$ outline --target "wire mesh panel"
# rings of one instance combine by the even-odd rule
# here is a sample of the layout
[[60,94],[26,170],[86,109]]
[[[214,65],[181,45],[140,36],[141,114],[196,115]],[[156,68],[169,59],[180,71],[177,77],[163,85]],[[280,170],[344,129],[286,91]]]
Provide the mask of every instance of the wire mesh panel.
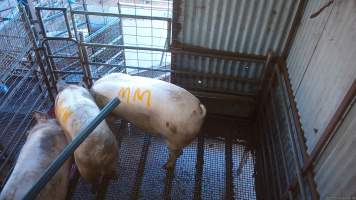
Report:
[[[5,1],[0,3],[0,7],[5,9],[7,12],[0,12],[0,72],[0,82],[6,82],[9,76],[22,60],[22,59],[27,53],[31,47],[31,43],[29,41],[28,35],[23,22],[20,15],[15,7],[16,3],[6,6]],[[6,10],[6,8],[10,10]]]
[[220,140],[212,139],[209,138],[204,140],[204,164],[202,182],[202,199],[224,199],[225,193],[225,146],[224,142]]
[[152,137],[146,160],[146,164],[144,169],[144,173],[142,183],[139,194],[139,199],[164,199],[164,187],[166,175],[166,171],[163,167],[166,162],[168,158],[168,150],[162,139],[163,138]]
[[247,149],[247,147],[243,145],[234,143],[232,147],[233,174],[233,182],[235,199],[247,199],[251,200],[256,199],[255,186],[255,179],[254,174],[255,160],[254,155],[252,151]]
[[0,94],[0,179],[2,188],[15,163],[17,155],[23,144],[27,136],[27,132],[33,123],[32,115],[31,114],[33,110],[46,111],[50,108],[51,102],[48,97],[46,88],[43,87],[41,75],[38,71],[38,66],[34,63],[35,59],[31,50],[32,44],[28,30],[29,25],[24,22],[22,17],[18,11],[16,6],[16,2],[12,1],[1,1],[0,4],[1,9],[5,8],[6,12],[1,12],[0,23],[0,87],[1,85]]
[[[14,165],[17,155],[27,136],[27,130],[32,126],[32,117],[31,112],[34,110],[43,111],[47,112],[51,105],[51,102],[47,96],[46,97],[47,91],[40,88],[40,83],[37,78],[29,76],[29,77],[14,78],[18,80],[12,84],[17,84],[11,88],[6,97],[1,103],[0,108],[0,125],[1,129],[0,134],[0,143],[3,148],[1,155],[2,160],[0,163],[0,170],[3,176],[5,174],[9,175],[9,169]],[[6,177],[2,176],[2,181],[5,181]]]
[[[106,196],[106,199],[130,199],[131,195],[135,188],[135,184],[137,177],[138,170],[141,160],[142,151],[144,150],[143,146],[147,139],[143,132],[134,127],[128,129],[123,133],[118,133],[123,134],[121,137],[120,143],[118,167],[117,170],[118,170],[119,178],[117,181],[111,183],[108,188]],[[131,127],[131,125],[128,126]]]
[[197,155],[197,139],[196,139],[188,146],[184,148],[183,153],[178,159],[176,164],[174,177],[171,190],[171,198],[174,199],[193,199],[194,195],[195,183],[196,165]]

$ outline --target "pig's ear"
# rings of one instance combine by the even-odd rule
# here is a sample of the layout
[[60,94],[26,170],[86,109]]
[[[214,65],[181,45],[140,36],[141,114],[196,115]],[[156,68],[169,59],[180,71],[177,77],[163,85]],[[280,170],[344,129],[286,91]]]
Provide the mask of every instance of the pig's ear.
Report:
[[57,89],[58,93],[59,92],[66,88],[68,84],[63,80],[61,79],[59,80],[58,80],[56,85]]
[[36,121],[40,123],[47,122],[49,117],[48,116],[47,114],[39,111],[33,111],[32,113],[33,117],[37,120]]

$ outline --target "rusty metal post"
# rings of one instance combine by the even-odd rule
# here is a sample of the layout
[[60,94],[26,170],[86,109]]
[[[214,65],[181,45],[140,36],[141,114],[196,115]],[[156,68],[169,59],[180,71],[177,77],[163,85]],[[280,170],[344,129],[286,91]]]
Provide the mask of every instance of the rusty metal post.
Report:
[[54,95],[52,89],[52,87],[48,78],[44,64],[43,64],[40,52],[40,50],[37,43],[34,32],[33,32],[30,21],[27,15],[24,10],[24,8],[20,5],[18,5],[18,8],[25,25],[26,28],[28,32],[29,37],[32,43],[32,45],[35,51],[36,61],[38,65],[40,68],[43,78],[43,79],[48,90],[49,97],[54,104],[54,100],[55,102]]
[[[281,154],[283,167],[286,178],[286,181],[288,185],[288,187],[291,185],[291,181],[289,178],[287,167],[287,163],[285,154],[283,150],[283,145],[281,138],[281,133],[280,131],[278,122],[275,120],[274,121],[274,126],[275,126],[278,139],[278,144],[280,145],[281,149]],[[270,103],[272,119],[275,119],[277,118],[275,104],[274,106],[273,100],[273,96],[271,96]],[[287,188],[288,192],[289,200],[293,200],[293,195],[291,191]]]
[[93,84],[93,79],[92,77],[90,68],[88,58],[89,60],[87,52],[86,47],[81,44],[84,42],[84,37],[82,32],[80,32],[79,35],[79,44],[78,42],[79,47],[79,51],[81,59],[80,60],[82,61],[82,65],[84,73],[84,78],[88,87],[90,88]]

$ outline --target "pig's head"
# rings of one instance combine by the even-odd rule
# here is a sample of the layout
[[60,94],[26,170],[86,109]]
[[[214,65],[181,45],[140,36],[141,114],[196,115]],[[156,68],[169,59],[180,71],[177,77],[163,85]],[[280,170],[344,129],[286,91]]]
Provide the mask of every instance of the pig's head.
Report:
[[34,111],[32,114],[35,119],[36,119],[37,123],[45,123],[47,122],[49,118],[47,114],[37,111]]
[[55,119],[49,117],[48,114],[38,111],[34,111],[33,110],[32,115],[36,121],[37,122],[34,128],[37,126],[40,126],[45,124],[47,125],[58,126],[58,125]]
[[33,111],[32,114],[33,118],[36,120],[36,124],[35,125],[32,129],[28,131],[28,138],[29,138],[38,133],[40,134],[43,133],[48,133],[48,131],[37,131],[46,129],[47,130],[51,130],[50,133],[54,133],[62,130],[57,121],[55,118],[51,118],[45,113],[38,111]]

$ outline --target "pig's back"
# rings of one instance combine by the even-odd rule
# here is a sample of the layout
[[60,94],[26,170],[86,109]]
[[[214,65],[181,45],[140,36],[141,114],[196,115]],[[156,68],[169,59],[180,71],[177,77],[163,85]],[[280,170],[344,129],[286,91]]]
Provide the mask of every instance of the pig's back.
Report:
[[[52,129],[44,128],[40,129],[35,132],[30,134],[20,153],[13,171],[0,196],[0,200],[11,199],[22,199],[27,192],[53,161],[56,157],[64,148],[67,143],[64,133],[59,129]],[[45,187],[39,195],[37,199],[55,199],[53,200],[65,199],[66,196],[69,178],[69,161],[67,161]]]
[[[113,111],[118,115],[133,123],[148,132],[155,133],[170,132],[167,122],[172,123],[180,127],[186,126],[186,123],[192,123],[190,120],[194,112],[201,113],[200,100],[186,90],[175,85],[159,80],[142,77],[138,77],[127,75],[121,75],[111,74],[96,81],[92,89],[97,101],[101,106],[105,105],[107,101],[115,97],[119,97],[121,104]],[[192,121],[199,120],[204,117],[203,115]],[[96,98],[99,96],[104,96],[106,99],[101,98]]]
[[[74,87],[70,86],[58,94],[56,100],[55,111],[56,117],[60,124],[65,129],[66,133],[77,133],[84,127],[81,127],[85,125],[99,114],[100,111],[94,100],[88,92],[84,91],[84,88],[78,87]],[[75,137],[72,134],[71,137]]]
[[[111,74],[101,79],[94,84],[92,89],[95,94],[99,94],[111,99],[118,96],[121,102],[117,109],[121,113],[138,112],[148,114],[158,114],[163,117],[169,116],[178,111],[181,115],[190,114],[192,110],[199,107],[200,101],[193,95],[186,90],[178,86],[162,81],[154,79],[126,75],[122,76],[111,76]],[[102,105],[108,102],[100,102],[99,104]]]

